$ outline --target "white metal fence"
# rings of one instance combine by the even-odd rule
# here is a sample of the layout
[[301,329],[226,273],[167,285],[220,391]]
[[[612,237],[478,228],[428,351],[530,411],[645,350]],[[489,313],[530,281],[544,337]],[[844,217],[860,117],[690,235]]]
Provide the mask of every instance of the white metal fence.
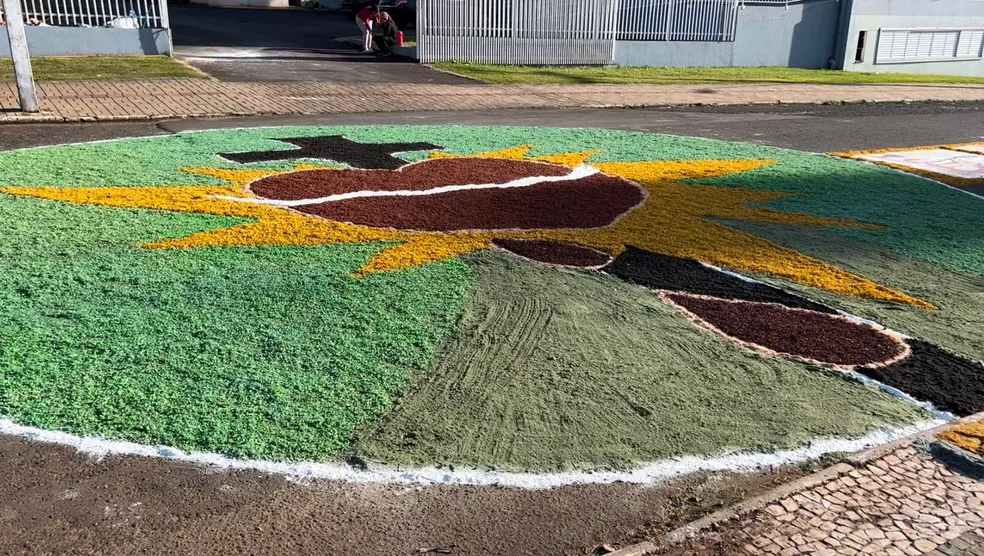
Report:
[[612,61],[617,22],[617,9],[622,0],[419,0],[417,14],[418,56],[423,63],[444,60],[462,60],[491,63],[541,64],[606,64]]
[[418,56],[422,62],[453,60],[489,63],[546,64],[607,64],[613,61],[615,40],[671,41],[734,41],[739,0],[418,0]]
[[654,41],[733,41],[737,22],[737,2],[733,0],[623,0],[619,15],[618,40]]
[[166,0],[22,0],[22,6],[25,22],[34,25],[40,24],[55,26],[90,27],[103,27],[111,25],[126,26],[135,24],[142,28],[169,28]]

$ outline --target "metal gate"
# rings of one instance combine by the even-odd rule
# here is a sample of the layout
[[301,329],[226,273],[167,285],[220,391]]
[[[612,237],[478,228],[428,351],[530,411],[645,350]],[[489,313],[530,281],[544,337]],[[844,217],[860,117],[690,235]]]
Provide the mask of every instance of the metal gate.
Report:
[[623,0],[419,0],[417,13],[418,55],[421,62],[453,60],[489,63],[543,65],[550,64],[573,65],[577,64],[594,65],[611,63],[614,55],[614,43],[618,27],[618,8]]
[[133,24],[143,28],[168,29],[169,25],[166,0],[21,0],[24,19],[28,25],[46,25],[64,27],[102,27],[112,25],[114,21],[127,20],[126,24]]
[[718,42],[734,40],[737,24],[739,3],[735,0],[623,0],[619,16],[618,40],[649,41],[707,41]]

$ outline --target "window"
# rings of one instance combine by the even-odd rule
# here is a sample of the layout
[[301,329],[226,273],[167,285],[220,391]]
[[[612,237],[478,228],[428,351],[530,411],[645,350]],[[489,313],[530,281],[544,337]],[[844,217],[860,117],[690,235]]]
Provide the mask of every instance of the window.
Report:
[[[915,29],[882,29],[880,31],[875,63],[888,63],[930,61],[941,61],[982,57],[982,46],[984,46],[984,29],[935,29],[931,30]],[[859,52],[861,47],[859,37]]]
[[867,35],[867,29],[859,31],[856,51],[855,62],[858,63],[863,63],[864,61],[865,48]]

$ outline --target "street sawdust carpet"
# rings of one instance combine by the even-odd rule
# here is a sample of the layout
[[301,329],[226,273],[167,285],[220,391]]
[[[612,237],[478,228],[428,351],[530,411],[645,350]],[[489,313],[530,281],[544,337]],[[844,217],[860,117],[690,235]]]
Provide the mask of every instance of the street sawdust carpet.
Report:
[[823,313],[793,309],[775,304],[718,299],[671,292],[665,298],[682,307],[696,318],[724,334],[779,353],[792,355],[813,361],[828,362],[835,365],[868,365],[886,362],[903,355],[905,348],[901,341],[868,325]]
[[[802,447],[820,438],[853,437],[926,419],[920,408],[830,369],[829,365],[869,370],[900,390],[959,414],[980,407],[973,383],[982,353],[968,308],[979,301],[954,302],[984,271],[984,213],[973,198],[922,179],[867,165],[760,146],[627,132],[525,128],[355,126],[223,130],[0,153],[0,307],[0,415],[32,426],[250,458],[277,460],[322,460],[352,456],[387,464],[445,464],[516,470],[628,468],[661,458]],[[879,328],[834,316],[838,309],[875,313],[875,321],[911,337],[912,355]],[[728,336],[709,330],[660,295],[692,309]],[[845,260],[838,248],[861,244],[872,256]],[[742,303],[758,307],[742,324],[733,312]],[[925,366],[946,366],[928,380]],[[868,264],[888,253],[892,265]]]
[[884,367],[858,369],[862,374],[889,385],[899,388],[920,400],[931,401],[936,407],[959,416],[965,416],[984,411],[984,366],[979,361],[975,361],[956,355],[931,344],[918,340],[909,340],[913,355],[907,358]]
[[938,438],[960,448],[976,455],[984,457],[984,422],[973,422],[949,429],[938,435]]

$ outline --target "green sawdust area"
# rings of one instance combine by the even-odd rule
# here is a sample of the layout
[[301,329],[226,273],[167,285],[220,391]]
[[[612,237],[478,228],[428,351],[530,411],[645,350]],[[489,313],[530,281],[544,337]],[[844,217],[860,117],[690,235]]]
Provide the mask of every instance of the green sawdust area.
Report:
[[[36,426],[271,459],[323,459],[348,448],[354,430],[363,430],[356,453],[395,461],[451,461],[534,469],[620,465],[675,454],[718,453],[731,447],[795,446],[822,435],[859,434],[878,424],[916,419],[913,409],[794,362],[765,359],[698,330],[646,293],[610,293],[625,284],[550,270],[595,294],[576,293],[566,300],[514,279],[502,293],[538,291],[528,303],[556,304],[544,331],[530,344],[497,319],[536,320],[529,307],[495,308],[496,314],[469,313],[463,322],[516,345],[466,346],[468,328],[444,350],[494,349],[496,360],[510,364],[509,353],[555,357],[540,375],[527,366],[507,384],[512,367],[496,369],[499,389],[460,393],[460,402],[436,399],[422,375],[430,368],[437,392],[456,379],[450,364],[436,360],[435,350],[454,332],[474,279],[466,264],[453,261],[352,281],[346,277],[382,245],[168,251],[143,251],[138,244],[233,224],[230,219],[162,212],[120,210],[0,196],[0,307],[0,414]],[[291,149],[273,138],[339,134],[364,142],[433,142],[458,155],[534,144],[533,155],[603,149],[592,161],[776,158],[778,164],[713,182],[717,186],[786,191],[801,195],[770,203],[769,207],[884,224],[885,232],[790,227],[804,237],[864,240],[891,258],[868,277],[943,305],[939,312],[870,303],[885,324],[971,356],[981,351],[974,339],[981,321],[951,311],[973,297],[974,279],[984,271],[984,212],[978,199],[886,168],[760,146],[626,132],[529,128],[363,126],[227,130],[0,153],[0,187],[37,186],[92,187],[221,184],[218,180],[180,171],[184,167],[244,168],[217,157],[215,153]],[[652,329],[653,318],[690,338],[704,356],[736,363],[729,371],[716,364],[670,365],[654,377],[652,361],[632,357],[666,357],[690,348],[670,332]],[[608,306],[592,309],[611,322],[612,331],[573,330],[594,325],[557,315],[611,296],[616,307],[637,307],[624,318]],[[411,383],[414,389],[385,423],[367,429]],[[869,303],[811,291],[810,295],[847,309]],[[728,424],[735,399],[750,425],[738,430]],[[430,412],[409,432],[414,404]],[[567,333],[562,353],[539,349]],[[249,164],[251,168],[290,169],[295,162]],[[481,381],[482,366],[477,364],[460,382]],[[472,412],[491,420],[468,430]],[[704,378],[707,389],[692,389],[688,381]],[[533,404],[524,410],[501,392]],[[683,401],[655,395],[684,391]],[[914,263],[934,282],[910,273]],[[577,335],[598,332],[601,339],[589,342]],[[838,253],[814,253],[836,264]],[[527,420],[539,436],[522,435]],[[691,409],[688,425],[676,412]],[[847,422],[833,422],[831,415],[849,415]],[[615,401],[622,413],[607,414]],[[894,264],[899,255],[913,264]],[[866,275],[863,266],[844,265]],[[784,404],[779,412],[769,395]]]
[[842,85],[873,84],[984,83],[984,78],[928,74],[880,73],[871,73],[774,67],[752,68],[671,68],[649,67],[577,67],[555,66],[516,66],[481,64],[457,62],[438,62],[433,64],[436,68],[470,78],[497,84],[660,84],[786,83]]
[[[984,273],[984,234],[979,227],[984,225],[984,200],[921,178],[883,167],[819,155],[800,155],[780,158],[781,163],[751,172],[703,182],[712,185],[787,192],[792,196],[765,204],[769,209],[856,220],[885,226],[890,229],[875,231],[846,228],[833,232],[842,236],[889,247],[898,253],[958,271]],[[903,274],[896,274],[896,285],[908,293],[911,285]],[[810,228],[806,235],[820,229]]]
[[[544,128],[364,126],[344,127],[302,127],[215,131],[74,146],[55,147],[0,153],[0,183],[4,186],[46,186],[51,185],[88,187],[111,186],[221,184],[218,180],[177,171],[181,167],[239,167],[216,157],[214,153],[292,148],[271,138],[342,133],[354,141],[389,142],[426,141],[447,146],[446,152],[465,154],[502,149],[524,144],[536,145],[531,155],[603,150],[591,162],[771,158],[779,163],[749,172],[706,182],[718,186],[789,192],[797,195],[767,204],[770,208],[881,224],[891,229],[885,231],[839,230],[838,234],[883,245],[899,253],[956,270],[984,274],[984,201],[914,176],[906,175],[884,167],[756,145],[660,135],[592,129],[570,130]],[[253,167],[289,169],[292,162],[249,166]],[[405,157],[411,160],[423,158],[427,153],[411,153]]]
[[436,462],[453,465],[486,466],[515,471],[551,471],[572,468],[623,468],[639,462],[692,454],[721,454],[733,450],[767,451],[797,447],[817,437],[857,437],[876,427],[901,425],[925,417],[912,406],[879,391],[793,361],[763,357],[704,331],[647,291],[604,276],[532,265],[491,251],[467,257],[478,282],[462,319],[459,334],[444,347],[430,372],[421,376],[392,412],[359,433],[354,452],[363,459],[410,465]]
[[787,290],[799,292],[810,299],[827,303],[837,308],[949,349],[957,353],[979,360],[984,359],[984,338],[979,332],[984,329],[984,275],[949,271],[925,262],[906,257],[879,246],[842,237],[832,230],[743,222],[726,222],[731,226],[826,261],[890,287],[902,289],[920,298],[932,300],[937,310],[920,310],[902,309],[898,305],[838,295],[811,287],[759,277]]
[[[163,78],[208,78],[204,74],[193,70],[170,57],[160,56],[95,56],[91,57],[32,57],[32,65],[35,81],[76,81]],[[13,66],[10,59],[1,59],[0,64],[0,80],[10,82],[14,80]]]
[[229,219],[147,211],[107,209],[0,195],[0,308],[0,414],[22,423],[52,429],[264,459],[325,459],[348,447],[352,430],[389,410],[392,394],[406,385],[411,375],[427,369],[437,347],[451,333],[472,283],[466,265],[453,261],[355,280],[349,276],[381,248],[381,244],[314,248],[146,250],[138,244],[231,224]]

